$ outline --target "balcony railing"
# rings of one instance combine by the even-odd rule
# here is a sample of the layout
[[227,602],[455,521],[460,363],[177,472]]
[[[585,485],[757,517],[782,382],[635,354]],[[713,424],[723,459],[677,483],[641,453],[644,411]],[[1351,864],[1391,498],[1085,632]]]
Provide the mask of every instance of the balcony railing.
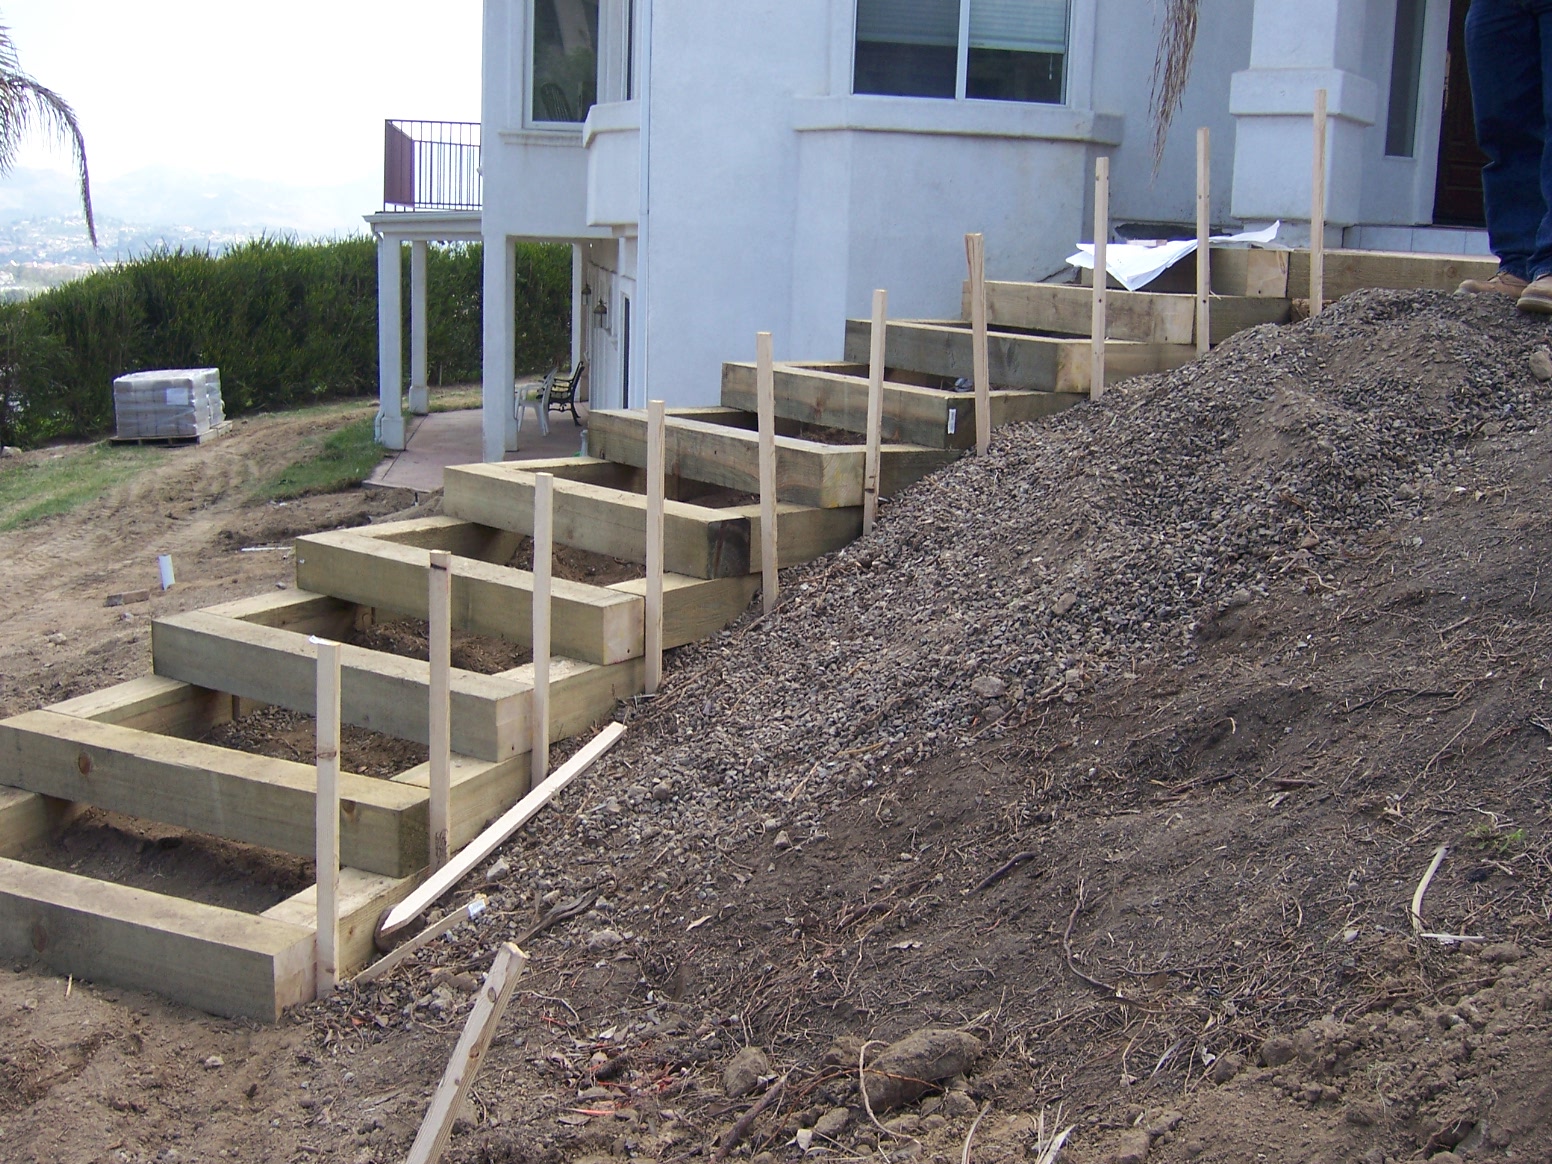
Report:
[[480,123],[403,120],[385,121],[384,176],[384,212],[428,210],[477,210],[481,208]]

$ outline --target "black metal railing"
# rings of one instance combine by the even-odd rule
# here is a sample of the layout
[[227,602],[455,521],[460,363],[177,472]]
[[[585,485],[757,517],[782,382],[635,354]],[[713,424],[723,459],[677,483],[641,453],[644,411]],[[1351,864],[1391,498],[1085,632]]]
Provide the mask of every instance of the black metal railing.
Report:
[[386,212],[425,210],[477,210],[481,208],[480,123],[406,120],[386,120],[385,125],[383,204]]

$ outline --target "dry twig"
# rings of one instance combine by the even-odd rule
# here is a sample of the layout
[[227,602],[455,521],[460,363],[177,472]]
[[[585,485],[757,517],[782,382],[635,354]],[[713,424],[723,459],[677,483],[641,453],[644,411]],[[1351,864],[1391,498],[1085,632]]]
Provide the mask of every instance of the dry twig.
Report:
[[791,1073],[790,1070],[772,1083],[759,1101],[740,1117],[723,1137],[711,1158],[714,1161],[725,1160],[747,1133],[755,1120],[779,1098]]
[[967,1132],[963,1147],[961,1158],[961,1164],[970,1164],[970,1150],[974,1135],[980,1124],[992,1105],[988,1100],[983,1106]]

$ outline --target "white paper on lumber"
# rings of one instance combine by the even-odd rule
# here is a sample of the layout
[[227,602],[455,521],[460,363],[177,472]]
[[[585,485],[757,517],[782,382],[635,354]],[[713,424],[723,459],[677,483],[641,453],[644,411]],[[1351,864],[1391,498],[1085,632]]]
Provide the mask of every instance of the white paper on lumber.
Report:
[[[1171,266],[1196,252],[1197,239],[1135,241],[1128,243],[1108,243],[1106,254],[1107,273],[1129,291],[1135,291],[1151,282]],[[1225,236],[1213,236],[1210,241],[1212,246],[1237,245],[1263,245],[1275,241],[1281,225],[1280,220],[1267,228]],[[1094,265],[1094,247],[1092,243],[1078,243],[1076,252],[1065,260],[1070,266],[1091,271]]]

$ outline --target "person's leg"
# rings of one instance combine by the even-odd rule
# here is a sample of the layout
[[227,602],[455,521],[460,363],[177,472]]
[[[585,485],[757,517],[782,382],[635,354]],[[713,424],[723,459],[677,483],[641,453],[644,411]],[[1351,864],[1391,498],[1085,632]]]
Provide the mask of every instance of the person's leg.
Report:
[[1531,5],[1537,18],[1542,66],[1542,121],[1544,141],[1540,172],[1540,186],[1543,202],[1543,216],[1538,226],[1534,249],[1529,261],[1532,283],[1519,297],[1518,304],[1524,310],[1552,314],[1552,134],[1547,131],[1552,125],[1552,0],[1532,0]]
[[1534,9],[1542,6],[1542,0],[1472,0],[1466,20],[1465,39],[1478,144],[1489,159],[1483,170],[1484,201],[1490,245],[1506,274],[1526,281],[1533,277],[1531,262],[1537,247],[1537,234],[1548,214],[1543,194],[1544,124],[1542,18]]

